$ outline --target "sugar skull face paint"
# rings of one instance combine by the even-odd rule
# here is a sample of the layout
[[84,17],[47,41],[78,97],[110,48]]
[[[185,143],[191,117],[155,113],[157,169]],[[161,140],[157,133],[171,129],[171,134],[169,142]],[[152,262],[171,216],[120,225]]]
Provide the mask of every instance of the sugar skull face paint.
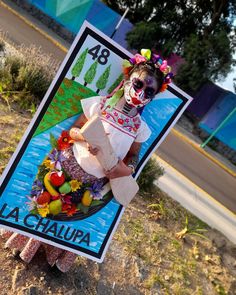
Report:
[[149,103],[155,95],[157,91],[158,87],[156,79],[146,71],[141,71],[143,72],[135,72],[131,74],[130,79],[130,80],[125,82],[124,89],[124,96],[127,103],[138,108],[142,107]]

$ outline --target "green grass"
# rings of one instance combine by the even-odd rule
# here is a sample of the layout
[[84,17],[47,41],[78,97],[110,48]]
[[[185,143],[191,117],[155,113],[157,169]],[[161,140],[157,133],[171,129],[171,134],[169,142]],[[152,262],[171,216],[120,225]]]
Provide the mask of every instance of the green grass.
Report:
[[96,95],[96,93],[86,87],[75,81],[65,78],[59,88],[45,113],[43,118],[33,136],[35,136],[45,131],[55,125],[70,117],[74,116],[74,115],[82,113],[81,103],[80,100],[86,98]]
[[155,186],[154,181],[158,180],[158,178],[164,174],[164,169],[159,165],[155,159],[151,158],[149,160],[143,169],[141,173],[138,178],[138,183],[140,187],[140,193],[145,195],[145,193],[151,194],[152,193],[156,193],[157,191],[156,184]]
[[156,285],[158,285],[162,287],[162,288],[165,287],[166,283],[165,282],[160,276],[160,275],[153,273],[152,273],[146,281],[145,284],[146,288],[150,289],[154,287]]

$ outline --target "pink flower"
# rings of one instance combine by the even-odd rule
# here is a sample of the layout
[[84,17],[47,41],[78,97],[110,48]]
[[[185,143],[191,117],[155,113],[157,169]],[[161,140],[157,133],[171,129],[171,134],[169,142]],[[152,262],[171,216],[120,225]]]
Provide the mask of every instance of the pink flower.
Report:
[[135,57],[136,64],[138,64],[142,62],[146,62],[148,60],[146,58],[139,54],[135,54],[134,59]]

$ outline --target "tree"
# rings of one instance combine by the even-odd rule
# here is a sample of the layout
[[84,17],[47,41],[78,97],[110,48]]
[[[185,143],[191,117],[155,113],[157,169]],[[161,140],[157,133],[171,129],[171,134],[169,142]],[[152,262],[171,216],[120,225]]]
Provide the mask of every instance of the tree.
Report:
[[105,89],[105,88],[107,84],[108,78],[109,78],[111,65],[109,65],[105,70],[101,76],[99,78],[96,83],[96,87],[98,88],[96,92],[99,93],[99,91]]
[[202,36],[192,35],[186,40],[184,48],[184,54],[185,62],[181,65],[175,78],[177,85],[192,95],[205,83],[210,80],[212,81],[216,81],[226,77],[231,68],[232,62],[232,58],[229,58],[231,52],[229,42],[227,35],[224,31],[221,31],[216,34],[212,35],[207,38],[202,38]]
[[[129,20],[135,24],[134,29],[126,36],[130,47],[136,49],[145,48],[158,49],[164,57],[168,57],[169,54],[173,52],[178,54],[185,58],[187,65],[183,66],[179,69],[186,79],[177,79],[184,89],[188,89],[194,83],[194,91],[207,80],[213,80],[219,77],[224,77],[230,70],[233,60],[232,56],[236,44],[234,18],[236,11],[236,0],[194,0],[196,1],[182,0],[171,1],[163,0],[145,0],[141,1],[137,0],[117,0],[119,1],[104,0],[110,7],[121,13],[128,7],[130,8],[128,15]],[[200,67],[205,70],[204,75],[195,73]],[[190,49],[193,45],[198,47],[198,52]],[[194,76],[193,69],[189,72],[191,66],[194,66]],[[202,45],[205,51],[201,50]],[[196,68],[195,63],[198,65]]]
[[79,57],[76,62],[72,69],[71,74],[72,72],[72,80],[75,80],[76,77],[80,77],[79,76],[83,68],[85,61],[88,51],[88,48],[86,48]]
[[85,74],[84,79],[85,83],[84,84],[85,87],[87,84],[91,84],[92,83],[94,78],[96,74],[97,69],[98,61],[95,61],[90,67]]
[[123,73],[122,72],[119,76],[113,83],[109,88],[108,90],[108,94],[112,93],[113,90],[120,84],[124,77]]

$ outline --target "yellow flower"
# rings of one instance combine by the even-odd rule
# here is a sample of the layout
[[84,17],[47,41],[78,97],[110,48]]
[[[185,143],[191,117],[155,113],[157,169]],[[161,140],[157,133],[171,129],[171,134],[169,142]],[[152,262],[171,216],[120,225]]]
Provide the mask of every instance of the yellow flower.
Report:
[[76,191],[76,190],[80,189],[80,188],[82,184],[83,183],[76,181],[78,180],[71,180],[70,183],[71,188],[72,192]]
[[149,49],[142,49],[141,52],[142,57],[143,56],[148,60],[152,59],[151,58],[151,50]]
[[49,168],[51,171],[54,167],[54,163],[52,162],[51,161],[51,160],[44,160],[43,164],[47,167],[45,168]]
[[41,206],[38,206],[37,210],[40,216],[45,217],[49,214],[49,205],[47,204],[45,204]]

